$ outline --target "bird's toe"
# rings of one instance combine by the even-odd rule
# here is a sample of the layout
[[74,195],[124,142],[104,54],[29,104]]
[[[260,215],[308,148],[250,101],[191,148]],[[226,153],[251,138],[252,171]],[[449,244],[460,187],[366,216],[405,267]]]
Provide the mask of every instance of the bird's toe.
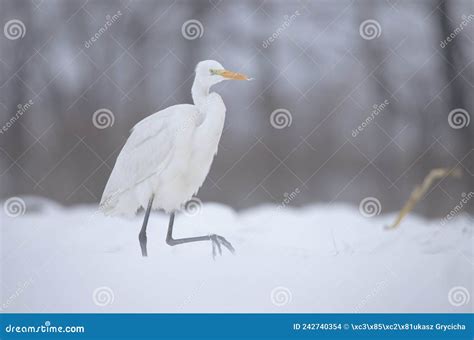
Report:
[[219,236],[220,237],[220,241],[230,252],[234,254],[235,252],[235,250],[231,243],[224,238],[225,237]]
[[216,247],[220,255],[222,255],[222,246],[223,246],[228,249],[231,253],[235,254],[235,250],[231,243],[228,241],[222,236],[215,234],[210,235],[210,237],[213,244],[213,254],[214,258],[215,256]]

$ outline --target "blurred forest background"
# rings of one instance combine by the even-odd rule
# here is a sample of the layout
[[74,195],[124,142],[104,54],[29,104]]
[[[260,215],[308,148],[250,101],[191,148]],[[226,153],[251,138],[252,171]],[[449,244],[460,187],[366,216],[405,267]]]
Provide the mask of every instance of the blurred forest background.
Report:
[[[45,196],[66,205],[98,202],[117,156],[134,124],[148,115],[171,105],[190,102],[194,68],[200,60],[215,59],[229,69],[245,73],[256,79],[251,82],[225,82],[212,89],[221,94],[227,107],[226,123],[219,149],[209,176],[197,196],[204,201],[217,201],[239,209],[266,203],[279,204],[291,195],[291,205],[298,206],[318,202],[349,202],[357,205],[366,196],[379,198],[383,213],[400,209],[414,188],[432,168],[459,166],[465,172],[462,179],[449,178],[434,184],[415,210],[428,216],[443,216],[459,203],[463,193],[474,191],[474,122],[469,122],[473,113],[474,64],[474,4],[473,0],[255,1],[201,0],[156,1],[148,0],[115,1],[0,0],[0,126],[0,151],[1,198],[26,195]],[[97,111],[109,113],[109,121],[99,128],[93,116]],[[462,126],[452,126],[449,114],[461,115]],[[18,19],[20,34],[6,29]],[[284,121],[273,122],[276,113]],[[471,201],[465,210],[474,212]]]

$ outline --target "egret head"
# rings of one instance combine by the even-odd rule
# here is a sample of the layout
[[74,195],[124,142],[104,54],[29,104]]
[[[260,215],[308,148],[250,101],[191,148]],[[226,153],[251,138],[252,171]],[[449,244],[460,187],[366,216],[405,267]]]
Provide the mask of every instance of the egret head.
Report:
[[230,71],[225,69],[219,62],[212,60],[206,60],[198,63],[196,67],[196,81],[204,85],[209,87],[218,83],[225,80],[251,80],[246,75],[239,73]]

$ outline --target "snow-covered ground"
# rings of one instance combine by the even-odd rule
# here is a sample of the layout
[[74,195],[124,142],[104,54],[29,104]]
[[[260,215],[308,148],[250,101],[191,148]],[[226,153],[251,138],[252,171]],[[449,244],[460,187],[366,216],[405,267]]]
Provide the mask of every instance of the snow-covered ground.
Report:
[[386,231],[383,227],[393,221],[394,215],[384,215],[368,218],[361,215],[356,207],[341,205],[315,205],[301,209],[266,206],[238,213],[227,207],[212,203],[204,203],[201,212],[194,216],[179,215],[175,222],[175,238],[212,233],[221,234],[232,242],[237,251],[235,257],[227,252],[213,262],[210,243],[206,242],[170,247],[164,242],[168,219],[163,213],[152,213],[148,229],[148,258],[141,257],[137,235],[141,224],[142,215],[133,219],[107,218],[96,212],[95,207],[83,206],[68,209],[37,199],[28,201],[26,214],[18,217],[2,216],[2,285],[1,308],[6,312],[359,312],[472,312],[473,276],[473,226],[471,217],[461,214],[444,226],[437,220],[428,221],[410,214],[398,230]]

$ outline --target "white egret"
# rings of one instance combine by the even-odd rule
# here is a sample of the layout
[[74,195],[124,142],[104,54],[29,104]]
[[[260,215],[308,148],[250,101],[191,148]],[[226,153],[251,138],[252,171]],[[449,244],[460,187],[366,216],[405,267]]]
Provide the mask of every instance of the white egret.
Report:
[[246,75],[225,70],[221,64],[211,59],[198,63],[192,90],[194,105],[188,104],[175,105],[150,115],[136,124],[118,157],[104,191],[100,205],[103,212],[107,215],[133,215],[142,207],[146,209],[144,220],[139,235],[139,240],[143,256],[147,256],[147,241],[146,230],[151,209],[161,209],[171,214],[166,239],[168,245],[173,246],[185,243],[201,241],[212,241],[213,257],[218,249],[220,255],[222,245],[232,252],[234,248],[224,237],[214,234],[204,236],[174,239],[172,235],[175,214],[199,189],[206,178],[217,150],[224,123],[226,108],[221,97],[215,92],[209,92],[211,86],[225,80],[250,80]]

